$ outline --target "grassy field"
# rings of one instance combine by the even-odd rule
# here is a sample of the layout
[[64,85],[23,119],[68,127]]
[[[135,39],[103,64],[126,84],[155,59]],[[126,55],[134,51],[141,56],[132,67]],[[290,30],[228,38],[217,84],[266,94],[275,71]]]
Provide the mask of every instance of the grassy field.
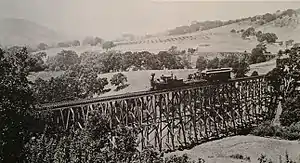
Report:
[[238,154],[250,157],[251,163],[257,163],[259,158],[261,154],[265,154],[269,158],[275,163],[279,163],[279,156],[281,155],[283,161],[285,158],[285,154],[287,150],[290,158],[299,162],[300,162],[300,145],[299,141],[294,141],[280,140],[269,138],[265,138],[254,136],[233,136],[235,137],[230,137],[219,140],[214,141],[205,143],[197,146],[189,150],[179,151],[174,152],[166,155],[168,156],[174,154],[179,155],[186,154],[195,160],[200,157],[204,159],[208,163],[235,163],[248,162],[248,161],[232,158],[229,156]]

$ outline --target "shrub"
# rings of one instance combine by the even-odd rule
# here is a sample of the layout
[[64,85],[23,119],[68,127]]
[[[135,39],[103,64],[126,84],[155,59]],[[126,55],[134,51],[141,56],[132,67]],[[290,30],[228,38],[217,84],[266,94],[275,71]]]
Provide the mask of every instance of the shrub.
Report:
[[257,39],[259,42],[263,42],[266,41],[268,43],[275,43],[278,38],[276,34],[274,33],[264,33],[260,35],[257,37]]
[[102,44],[102,48],[106,50],[110,49],[116,46],[114,43],[114,42],[111,41],[107,41]]
[[251,54],[249,58],[249,63],[252,64],[263,62],[267,61],[266,60],[266,56],[264,54],[266,51],[266,46],[261,44],[258,45],[254,48],[252,49]]
[[207,66],[208,69],[214,69],[219,68],[220,62],[219,58],[217,57],[216,57],[213,59],[208,61]]
[[275,137],[279,137],[288,140],[299,140],[300,138],[300,123],[292,124],[291,126],[285,127],[279,126],[275,126],[269,121],[268,121],[261,124],[250,132],[253,134],[253,135],[265,137],[266,136]]
[[75,51],[69,50],[63,50],[55,56],[47,59],[47,63],[50,69],[53,70],[57,69],[58,66],[60,70],[66,70],[70,68],[70,67],[75,65],[79,63],[80,62],[79,57]]
[[283,132],[281,128],[278,126],[274,126],[270,121],[266,121],[268,122],[265,122],[261,124],[251,131],[252,134],[258,136],[263,136],[261,137],[268,136],[282,136],[282,132]]
[[280,121],[282,125],[286,126],[290,126],[291,124],[299,122],[300,114],[300,102],[299,104],[300,96],[298,95],[294,96],[293,94],[288,94],[286,95],[291,97],[285,97],[285,99],[283,103],[282,108],[283,110],[281,115],[280,116]]
[[114,74],[111,79],[110,81],[112,85],[113,85],[117,86],[116,90],[119,90],[124,88],[129,85],[124,83],[128,82],[127,81],[127,78],[124,74],[120,73],[116,73],[118,74]]
[[197,59],[196,64],[196,68],[201,71],[205,69],[206,67],[207,69],[207,61],[203,56],[199,56]]
[[251,75],[252,76],[258,76],[259,75],[257,71],[253,71]]
[[251,161],[250,157],[248,156],[244,156],[240,154],[236,154],[228,156],[231,158],[243,160],[247,161]]
[[255,29],[252,27],[249,28],[242,33],[242,38],[244,39],[250,36],[256,35],[255,34]]
[[[273,160],[269,159],[266,155],[262,154],[261,155],[258,159],[259,163],[273,163]],[[285,158],[284,162],[283,161],[281,156],[281,154],[279,158],[278,163],[292,163],[296,163],[296,161],[291,160],[289,157],[288,153],[286,151]]]

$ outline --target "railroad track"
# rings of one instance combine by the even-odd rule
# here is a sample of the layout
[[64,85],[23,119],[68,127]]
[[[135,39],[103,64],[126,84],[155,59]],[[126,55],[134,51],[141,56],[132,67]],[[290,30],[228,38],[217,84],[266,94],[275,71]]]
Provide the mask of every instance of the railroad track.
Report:
[[180,87],[167,89],[161,90],[150,90],[137,92],[127,93],[116,95],[102,97],[87,99],[74,100],[70,101],[66,101],[50,103],[42,104],[38,105],[39,111],[54,110],[56,110],[64,108],[77,107],[82,106],[87,104],[91,104],[104,102],[115,101],[120,99],[124,100],[129,99],[140,97],[148,95],[156,95],[182,90],[186,90],[201,87],[209,86],[226,84],[251,80],[257,79],[266,77],[264,76],[266,75],[259,75],[261,76],[247,77],[243,78],[231,79],[229,81],[221,83],[217,83],[213,84],[214,83],[209,83],[205,85],[184,86]]

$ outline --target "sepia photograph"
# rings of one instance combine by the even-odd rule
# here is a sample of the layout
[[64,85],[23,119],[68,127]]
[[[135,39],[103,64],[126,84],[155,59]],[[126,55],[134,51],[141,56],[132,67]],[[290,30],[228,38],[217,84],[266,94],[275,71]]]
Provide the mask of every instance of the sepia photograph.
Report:
[[300,163],[300,1],[224,0],[215,1],[203,0],[0,0],[0,163]]

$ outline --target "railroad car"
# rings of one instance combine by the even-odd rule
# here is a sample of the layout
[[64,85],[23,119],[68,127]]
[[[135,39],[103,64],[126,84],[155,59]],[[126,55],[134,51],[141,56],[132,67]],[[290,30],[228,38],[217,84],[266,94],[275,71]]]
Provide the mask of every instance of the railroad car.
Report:
[[218,68],[220,69],[215,69],[205,70],[201,72],[197,72],[189,75],[188,79],[184,81],[183,79],[177,79],[172,73],[170,76],[166,76],[162,75],[159,79],[155,79],[155,73],[151,74],[151,81],[150,79],[151,86],[151,90],[157,90],[168,89],[186,86],[201,85],[218,82],[225,82],[232,78],[229,76],[231,76],[232,68]]
[[232,69],[230,68],[219,68],[221,69],[217,69],[205,70],[201,72],[201,73],[204,79],[210,82],[213,82],[226,81],[230,79],[231,79],[231,75]]

